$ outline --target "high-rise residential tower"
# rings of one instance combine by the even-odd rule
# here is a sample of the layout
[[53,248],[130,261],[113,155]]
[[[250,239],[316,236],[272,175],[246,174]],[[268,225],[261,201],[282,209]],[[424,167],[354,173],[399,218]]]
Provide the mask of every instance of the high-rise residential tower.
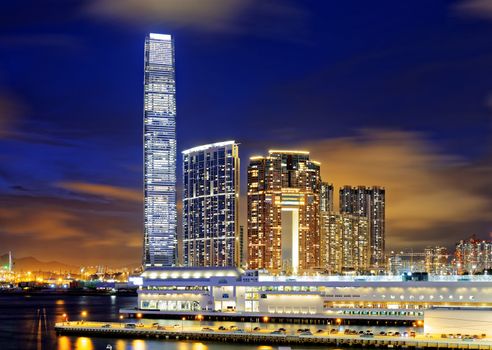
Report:
[[273,273],[283,272],[288,273],[298,273],[320,268],[320,248],[319,213],[321,180],[319,163],[309,159],[309,152],[301,151],[277,150],[271,150],[267,157],[251,157],[248,171],[248,269],[266,269]]
[[468,240],[461,240],[456,244],[455,249],[453,263],[458,274],[471,274],[482,273],[486,270],[492,269],[492,240],[482,240],[472,235]]
[[349,272],[362,273],[369,271],[370,263],[369,221],[366,217],[349,214],[340,214],[332,212],[321,212],[321,259],[323,267],[328,273],[345,273]]
[[385,265],[385,188],[376,186],[372,187],[358,186],[359,187],[343,186],[339,192],[340,210],[341,214],[349,214],[361,217],[366,217],[369,221],[370,243],[370,263],[372,268],[377,269],[383,269]]
[[324,182],[321,183],[320,196],[320,211],[323,212],[334,212],[334,188],[333,184]]
[[239,237],[239,176],[240,170],[239,163],[238,144],[233,141],[226,141],[196,147],[183,151],[183,262],[185,266],[198,266],[202,267],[219,266],[238,266],[241,255],[238,248],[240,244]]
[[176,207],[176,115],[174,47],[171,35],[150,33],[145,39],[144,72],[144,172],[144,255],[143,259],[144,267],[157,266],[172,266],[176,264],[177,239],[176,222],[177,218]]

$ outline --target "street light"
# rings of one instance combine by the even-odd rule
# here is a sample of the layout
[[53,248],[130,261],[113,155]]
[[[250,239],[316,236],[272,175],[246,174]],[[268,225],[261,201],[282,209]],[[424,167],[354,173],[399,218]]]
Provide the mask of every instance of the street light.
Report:
[[64,320],[64,322],[68,322],[68,316],[65,312],[64,314],[63,312],[62,317]]
[[263,318],[263,322],[266,323],[269,321],[269,317],[268,316],[264,316]]
[[338,331],[340,331],[340,326],[342,322],[343,321],[339,318],[336,319],[336,323],[338,326]]
[[181,320],[182,320],[181,325],[182,326],[181,329],[183,333],[184,326],[184,322],[186,318],[184,317],[182,317]]
[[88,312],[84,310],[81,312],[82,322],[84,322],[84,318],[86,318],[88,314]]

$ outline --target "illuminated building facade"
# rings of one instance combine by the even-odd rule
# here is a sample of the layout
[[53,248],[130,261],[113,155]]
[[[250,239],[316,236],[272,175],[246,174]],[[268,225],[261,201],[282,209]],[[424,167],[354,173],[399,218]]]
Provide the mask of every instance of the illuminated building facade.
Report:
[[444,275],[450,273],[449,262],[449,256],[447,248],[440,246],[433,246],[431,247],[426,247],[424,251],[425,259],[425,271],[430,274],[439,275]]
[[367,218],[355,215],[321,212],[321,259],[325,270],[329,273],[351,273],[360,274],[369,271],[370,267],[370,248],[369,223]]
[[385,267],[386,258],[385,257],[385,188],[376,186],[372,187],[358,186],[359,187],[344,186],[339,190],[340,212],[343,214],[349,214],[367,218],[369,220],[370,240],[370,259],[371,267],[380,270]]
[[172,266],[176,264],[177,229],[176,194],[176,116],[174,46],[173,41],[170,35],[150,33],[145,40],[144,89],[144,121],[143,125],[144,137],[144,252],[143,262],[145,267],[158,266]]
[[390,274],[399,276],[405,273],[424,272],[426,271],[426,258],[425,253],[421,251],[417,252],[409,251],[411,252],[405,252],[403,251],[397,252],[391,251],[388,257],[387,269]]
[[225,141],[196,147],[183,151],[183,260],[184,266],[198,266],[202,267],[219,266],[238,266],[240,255],[235,245],[239,246],[238,234],[239,228],[238,221],[239,213],[238,209],[239,199],[239,164],[238,144],[233,141]]
[[454,262],[455,269],[458,274],[468,274],[483,273],[485,270],[492,269],[492,241],[477,239],[474,235],[469,239],[460,241],[456,244],[453,264]]
[[[175,268],[147,270],[142,275],[139,282],[137,311],[145,315],[200,315],[214,317],[258,318],[266,316],[272,318],[281,318],[283,322],[290,319],[304,319],[335,320],[336,318],[372,321],[376,324],[385,320],[405,320],[410,321],[423,320],[425,311],[437,307],[459,307],[463,306],[489,311],[492,306],[492,276],[470,276],[466,281],[459,276],[429,276],[429,280],[419,281],[405,280],[400,276],[299,276],[273,276],[257,271],[244,271],[232,268]],[[121,313],[135,314],[136,309],[122,309]]]
[[251,157],[248,171],[248,269],[266,269],[273,273],[283,272],[290,273],[295,273],[318,269],[321,265],[319,220],[320,190],[321,184],[319,163],[309,159],[309,152],[297,151],[271,150],[267,157]]
[[320,194],[320,212],[334,212],[334,188],[333,184],[332,184],[324,182],[321,183]]

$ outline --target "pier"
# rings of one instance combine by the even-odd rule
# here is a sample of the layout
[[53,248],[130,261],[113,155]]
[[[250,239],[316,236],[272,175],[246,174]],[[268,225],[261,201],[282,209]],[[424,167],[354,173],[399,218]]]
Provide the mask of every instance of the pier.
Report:
[[327,331],[310,335],[274,333],[266,330],[255,331],[235,330],[218,330],[208,327],[203,328],[197,327],[169,326],[154,326],[138,324],[113,323],[91,322],[69,322],[57,323],[55,327],[56,333],[66,335],[137,338],[144,339],[148,338],[179,341],[194,340],[210,342],[245,343],[280,345],[325,345],[329,346],[403,348],[454,349],[465,349],[492,350],[492,338],[476,339],[441,338],[439,334],[411,337],[382,336],[378,335],[370,336],[348,335],[340,333],[331,334]]

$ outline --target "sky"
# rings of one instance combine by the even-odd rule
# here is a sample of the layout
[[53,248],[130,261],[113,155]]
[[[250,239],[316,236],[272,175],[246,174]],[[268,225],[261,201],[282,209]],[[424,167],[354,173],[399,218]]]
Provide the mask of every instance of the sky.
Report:
[[[456,241],[475,235],[484,239],[492,237],[492,2],[488,0],[430,1],[294,0],[26,0],[0,3],[0,254],[12,249],[16,257],[28,256],[80,265],[106,264],[112,266],[140,263],[142,251],[142,131],[144,38],[150,32],[173,34],[175,41],[177,92],[177,121],[178,151],[202,144],[233,139],[240,143],[242,179],[242,224],[245,217],[245,174],[249,156],[265,154],[272,148],[297,148],[310,151],[312,159],[322,162],[322,179],[335,185],[378,185],[386,187],[386,237],[388,250],[418,250],[429,245],[443,245],[452,248]],[[178,156],[178,199],[181,185],[181,162]]]

